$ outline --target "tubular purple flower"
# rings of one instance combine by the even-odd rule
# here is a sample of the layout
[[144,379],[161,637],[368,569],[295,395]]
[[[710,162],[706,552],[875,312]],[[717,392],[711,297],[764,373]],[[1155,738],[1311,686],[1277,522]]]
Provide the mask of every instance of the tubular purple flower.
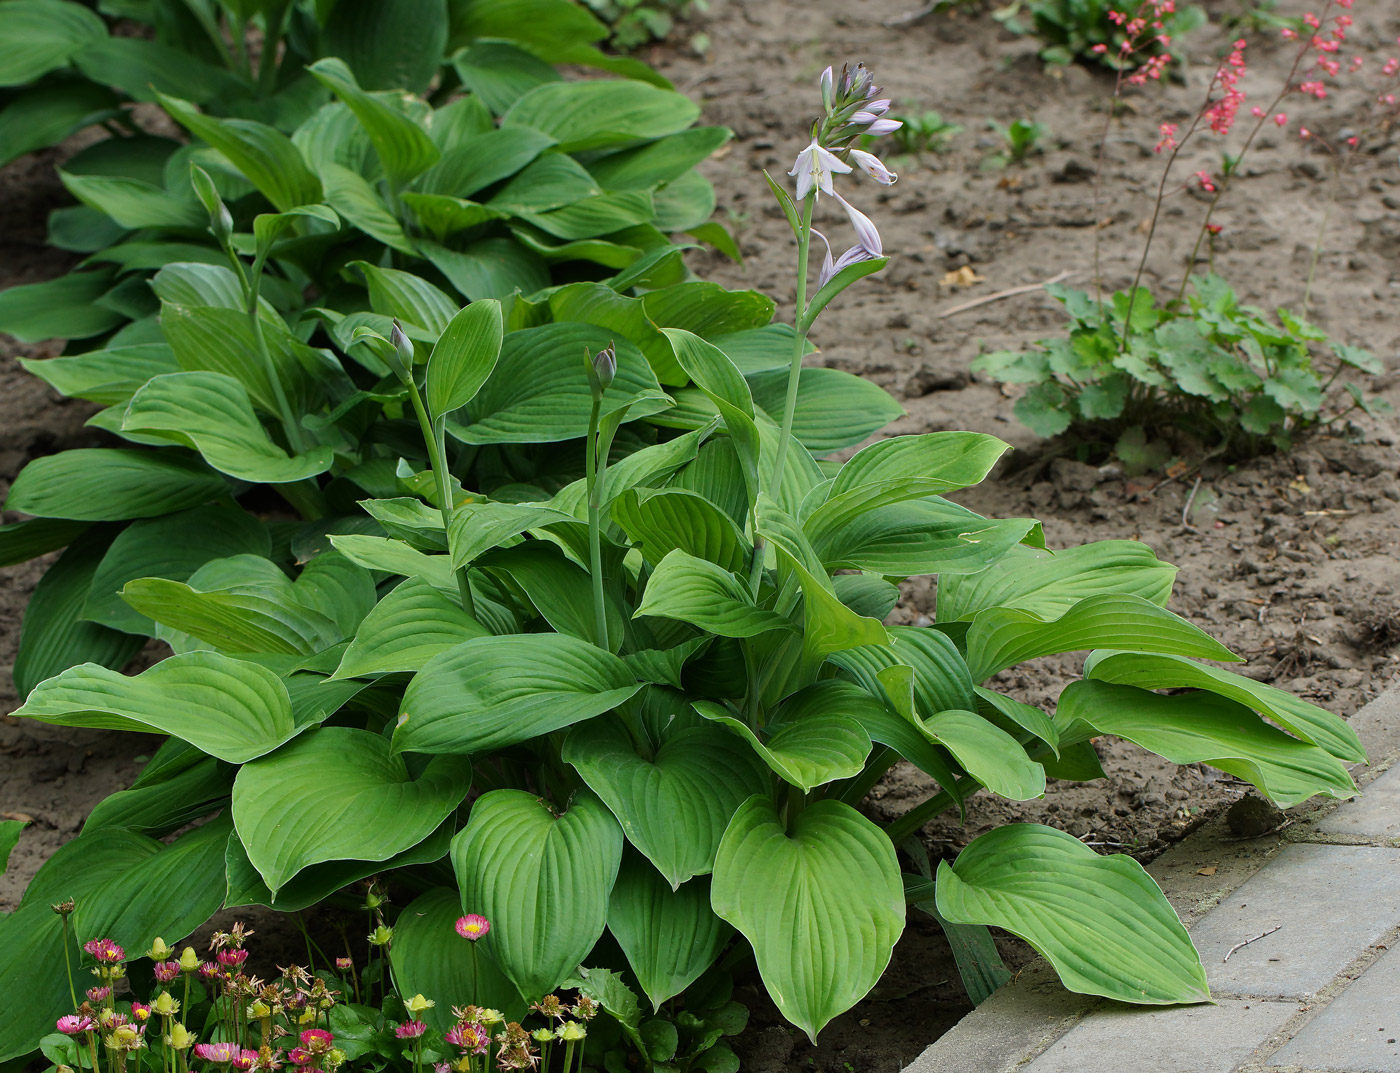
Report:
[[889,170],[879,158],[873,154],[853,148],[850,152],[851,159],[854,164],[873,179],[883,185],[892,185],[897,179],[897,174]]
[[820,145],[814,137],[809,146],[799,153],[793,168],[788,174],[797,178],[795,200],[802,203],[814,190],[830,195],[834,194],[831,175],[851,173],[852,168]]
[[[882,136],[892,133],[904,125],[901,121],[871,116],[867,129],[865,133],[871,136]],[[852,118],[852,122],[867,122],[860,117],[866,113],[858,112]]]
[[834,197],[846,212],[857,235],[860,245],[874,256],[882,256],[882,242],[879,234],[872,221],[838,194],[833,192]]
[[882,116],[887,113],[892,103],[891,99],[886,98],[868,102],[861,111],[876,116]]

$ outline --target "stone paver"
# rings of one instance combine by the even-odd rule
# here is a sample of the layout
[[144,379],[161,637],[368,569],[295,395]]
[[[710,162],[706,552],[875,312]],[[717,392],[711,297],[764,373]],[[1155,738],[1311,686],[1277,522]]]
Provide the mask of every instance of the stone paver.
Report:
[[1094,1012],[1022,1070],[1027,1073],[1229,1073],[1251,1055],[1257,1045],[1277,1032],[1299,1010],[1298,1003],[1225,1000],[1218,1004],[1150,1010],[1113,1007]]
[[1318,833],[1372,840],[1388,840],[1400,838],[1400,766],[1396,766],[1367,786],[1362,797],[1343,804],[1323,818],[1315,827]]
[[[1192,937],[1201,955],[1213,992],[1306,999],[1322,989],[1345,967],[1400,922],[1400,850],[1362,846],[1345,846],[1301,843],[1287,846],[1268,865],[1228,896],[1192,929]],[[1277,925],[1282,925],[1280,931],[1234,953],[1226,963],[1222,960],[1231,947]]]
[[1309,1068],[1345,1070],[1349,1073],[1400,1073],[1400,967],[1400,951],[1391,951],[1386,954],[1300,1031],[1271,1061],[1271,1067],[1305,1066]]

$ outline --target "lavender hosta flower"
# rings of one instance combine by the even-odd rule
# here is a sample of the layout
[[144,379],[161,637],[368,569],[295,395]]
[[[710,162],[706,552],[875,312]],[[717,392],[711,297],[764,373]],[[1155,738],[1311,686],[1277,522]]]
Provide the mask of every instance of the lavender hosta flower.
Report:
[[[865,133],[871,136],[882,136],[892,133],[904,125],[902,121],[886,118],[872,116],[866,129]],[[856,113],[852,121],[863,122],[859,118],[863,113]]]
[[75,1036],[93,1030],[96,1026],[96,1022],[90,1016],[75,1014],[58,1018],[56,1025],[57,1031],[66,1035]]
[[796,200],[801,203],[814,191],[833,195],[832,174],[850,174],[852,168],[819,144],[817,139],[813,138],[809,146],[800,152],[792,169],[787,173],[796,178]]
[[873,259],[876,255],[860,245],[856,245],[847,250],[833,262],[828,259],[819,276],[818,287],[824,286],[829,280],[851,265],[864,261]]
[[838,194],[834,196],[846,212],[855,231],[860,245],[875,256],[882,256],[883,250],[881,238],[872,221]]
[[456,920],[455,929],[462,938],[474,942],[482,938],[489,933],[491,926],[487,918],[478,914],[468,914]]
[[893,185],[897,180],[897,174],[889,170],[881,160],[873,154],[857,149],[852,149],[849,154],[855,166],[882,185]]

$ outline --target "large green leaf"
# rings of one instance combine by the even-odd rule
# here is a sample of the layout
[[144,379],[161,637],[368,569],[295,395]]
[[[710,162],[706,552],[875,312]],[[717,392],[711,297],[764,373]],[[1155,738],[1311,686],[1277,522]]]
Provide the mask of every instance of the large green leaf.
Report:
[[87,523],[59,519],[34,518],[0,526],[0,567],[12,566],[66,546],[88,528]]
[[1138,541],[1098,541],[1054,552],[1017,545],[986,569],[974,574],[951,575],[940,580],[936,615],[940,622],[972,619],[979,611],[995,607],[1014,607],[1051,619],[1064,614],[1080,599],[1109,592],[1140,597],[1163,607],[1170,595],[1177,568],[1158,560],[1151,549]]
[[425,130],[383,97],[363,90],[356,81],[355,75],[342,59],[327,57],[313,63],[307,68],[314,77],[333,92],[351,109],[368,135],[392,188],[398,189],[436,162],[441,154]]
[[501,353],[503,337],[503,321],[499,302],[489,299],[471,303],[454,316],[432,349],[426,375],[426,399],[429,411],[435,417],[446,414],[470,402],[491,374]]
[[700,127],[664,137],[638,147],[607,155],[588,164],[589,170],[604,189],[614,191],[647,189],[685,174],[732,138],[732,132],[722,127]]
[[[579,438],[586,435],[592,402],[584,362],[585,350],[595,354],[615,343],[618,374],[604,396],[603,413],[612,410],[638,394],[659,393],[659,386],[644,357],[634,345],[613,337],[598,327],[562,322],[507,333],[496,367],[468,407],[472,420],[468,426],[448,424],[453,435],[467,443],[539,443]],[[665,408],[666,402],[655,402],[648,411],[654,413]],[[632,416],[647,416],[645,411]]]
[[26,371],[40,378],[64,395],[81,398],[103,405],[113,405],[127,401],[136,390],[154,376],[179,370],[171,347],[161,343],[98,350],[78,355],[44,359],[18,358]]
[[763,739],[745,723],[735,718],[721,705],[706,701],[695,701],[694,706],[702,716],[727,728],[750,745],[767,766],[787,782],[809,793],[816,787],[859,774],[871,750],[871,739],[859,720],[841,710],[839,694],[813,686],[789,697],[764,729]]
[[388,317],[397,317],[411,336],[417,337],[414,329],[421,330],[429,338],[435,338],[441,334],[458,311],[458,304],[439,288],[413,273],[391,268],[381,268],[364,261],[356,261],[351,264],[365,275],[372,309],[375,313]]
[[0,40],[0,86],[20,86],[34,81],[47,72],[66,65],[75,54],[88,45],[106,38],[107,32],[102,19],[85,6],[63,0],[8,0],[0,8],[5,30]]
[[[502,575],[518,586],[538,612],[557,632],[589,642],[595,641],[597,632],[592,585],[588,572],[565,554],[559,546],[550,541],[528,540],[507,548],[498,548],[480,557],[477,562],[479,568],[493,575]],[[604,608],[609,652],[620,648],[626,627],[622,612],[613,599],[606,599]]]
[[485,552],[509,542],[529,530],[559,523],[577,524],[577,520],[570,514],[537,504],[517,504],[482,501],[460,504],[454,509],[450,534],[454,566],[462,566],[474,561]]
[[717,848],[729,819],[746,798],[765,789],[769,779],[763,766],[744,743],[719,728],[703,725],[670,732],[650,757],[640,756],[626,730],[614,719],[596,719],[575,727],[566,740],[562,755],[611,809],[631,844],[645,855],[673,888],[712,869]]
[[[232,766],[190,748],[189,752],[198,758],[191,765],[166,777],[111,794],[97,804],[84,822],[84,831],[107,827],[126,828],[160,838],[209,814],[227,803],[234,775]],[[178,739],[170,738],[166,742],[184,745]]]
[[848,805],[831,800],[816,802],[786,825],[769,799],[756,795],[741,806],[727,829],[716,860],[711,901],[717,914],[735,926],[752,944],[765,986],[783,1014],[813,1040],[829,1020],[853,1006],[875,985],[887,965],[905,919],[904,892],[893,846],[880,830]]
[[467,826],[453,839],[452,860],[461,890],[463,910],[486,916],[493,928],[481,942],[527,1000],[537,1000],[573,974],[605,929],[609,899],[621,860],[623,836],[615,820],[599,799],[586,789],[575,795],[566,812],[558,814],[538,796],[517,790],[495,790],[475,801]]
[[641,688],[623,660],[589,643],[567,635],[545,634],[474,638],[431,659],[409,684],[401,707],[403,715],[393,737],[394,751],[421,752],[485,753],[592,718],[619,705]]
[[371,90],[406,90],[412,93],[423,93],[439,69],[446,47],[449,27],[448,6],[443,0],[337,0],[322,24],[320,46],[322,54],[342,58],[353,71],[360,84]]
[[489,631],[463,610],[460,604],[452,601],[422,578],[409,577],[383,598],[365,618],[332,677],[336,679],[357,677],[399,671],[418,671],[434,656],[474,637],[487,636]]
[[1085,663],[1084,677],[1112,683],[1137,686],[1146,689],[1179,688],[1201,689],[1240,703],[1263,714],[1298,737],[1319,747],[1337,759],[1351,763],[1367,762],[1366,753],[1355,730],[1335,715],[1284,690],[1235,673],[1171,655],[1150,655],[1146,653],[1101,651],[1092,653]]
[[254,865],[274,895],[286,881],[308,865],[343,859],[383,861],[421,842],[465,799],[471,783],[471,762],[462,756],[434,756],[417,778],[411,777],[402,757],[390,753],[390,742],[381,735],[347,727],[324,727],[307,731],[273,753],[243,765],[233,785],[232,813],[236,829]]
[[4,508],[42,517],[82,520],[118,520],[151,517],[193,507],[228,493],[225,480],[196,461],[170,451],[153,452],[124,449],[75,449],[33,460],[14,478]]
[[140,180],[117,176],[71,175],[60,169],[58,175],[65,186],[78,200],[110,217],[123,228],[134,230],[144,228],[196,229],[207,222],[207,214],[196,202],[175,197],[162,188]]
[[242,480],[261,483],[288,483],[303,480],[329,469],[334,459],[330,446],[315,446],[302,455],[290,455],[274,443],[258,420],[245,387],[233,377],[213,372],[180,372],[155,377],[134,395],[123,417],[123,429],[158,434],[174,442],[195,448],[213,468]]
[[449,195],[464,198],[515,174],[528,165],[555,142],[553,138],[538,132],[494,129],[473,136],[446,151],[440,161],[421,176],[414,187],[424,193]]
[[117,97],[107,87],[83,80],[70,80],[56,84],[43,82],[11,98],[0,112],[0,167],[33,150],[56,144],[82,128],[117,115]]
[[321,200],[321,182],[307,165],[294,144],[275,128],[247,119],[221,119],[202,113],[188,102],[160,94],[159,101],[176,121],[223,154],[281,212]]
[[230,71],[198,59],[188,51],[155,41],[134,37],[109,37],[85,47],[74,56],[75,65],[88,78],[101,84],[114,87],[135,100],[154,101],[159,92],[201,104],[246,93],[245,84]]
[[523,1020],[527,1007],[512,983],[503,974],[481,944],[460,939],[453,926],[462,913],[461,895],[457,890],[439,887],[426,891],[404,907],[395,924],[390,956],[397,992],[408,997],[417,994],[431,997],[437,1005],[417,1015],[436,1031],[446,1033],[457,1022],[451,1007],[471,1005],[499,1011],[509,1020]]
[[965,770],[995,794],[1014,800],[1027,800],[1044,796],[1046,774],[1041,765],[1029,759],[1017,739],[971,711],[946,710],[927,717],[921,722],[933,740],[945,746]]
[[862,487],[911,478],[941,483],[940,493],[980,484],[1010,446],[995,436],[968,432],[937,432],[927,434],[890,437],[860,450],[839,469],[827,497],[833,498]]
[[733,931],[711,908],[710,880],[700,876],[673,890],[668,881],[640,856],[631,852],[625,856],[612,893],[608,914],[608,928],[623,950],[639,984],[657,1011],[665,1000],[681,993],[705,972],[722,951]]
[[166,733],[180,737],[208,753],[231,763],[240,763],[268,753],[294,734],[290,699],[280,679],[266,668],[210,652],[193,652],[169,657],[136,677],[127,677],[92,663],[71,668],[39,685],[14,715],[60,725]]
[[977,613],[966,636],[967,661],[974,681],[981,682],[999,671],[1039,656],[1100,647],[1110,647],[1235,662],[1240,658],[1196,626],[1140,597],[1105,594],[1079,599],[1067,613],[1049,621],[1027,610],[994,608]]
[[936,875],[936,901],[939,912],[952,922],[998,926],[1026,940],[1048,959],[1069,990],[1138,1004],[1170,1004],[1208,1001],[1210,996],[1203,967],[1187,933],[1158,886],[1136,861],[1124,855],[1101,856],[1071,835],[1039,824],[1010,824],[985,833],[965,848],[952,866],[942,861]]
[[129,318],[96,302],[111,289],[113,276],[109,270],[74,272],[42,283],[11,286],[0,292],[0,330],[27,344],[52,338],[83,339],[109,331]]
[[[1145,689],[1096,681],[1071,682],[1060,695],[1056,715],[1070,739],[1094,732],[1112,734],[1131,741],[1178,764],[1206,763],[1255,785],[1266,797],[1288,808],[1319,794],[1335,798],[1353,797],[1358,790],[1341,762],[1319,747],[1299,740],[1263,721],[1245,705],[1205,691],[1166,696]],[[1091,730],[1070,729],[1075,719]]]
[[416,252],[397,219],[389,210],[373,186],[357,172],[333,162],[323,162],[317,170],[324,185],[326,202],[340,215],[360,230],[395,250],[413,256]]
[[[792,431],[798,442],[816,455],[823,455],[860,443],[873,433],[903,415],[903,408],[882,388],[872,382],[840,370],[815,367],[801,371]],[[788,375],[787,370],[774,370],[749,377],[755,403],[780,422],[784,412]]]
[[43,681],[79,663],[89,662],[115,668],[123,667],[139,650],[143,641],[84,620],[84,606],[93,578],[111,539],[110,527],[99,527],[80,535],[39,580],[25,608],[18,648],[12,671],[16,691],[23,697]]
[[246,511],[221,505],[211,505],[156,518],[137,521],[119,533],[106,553],[93,578],[84,609],[84,618],[123,632],[150,635],[154,629],[153,622],[126,603],[118,594],[129,581],[152,576],[185,581],[209,560],[247,553],[266,557],[271,555],[271,542],[266,525]]
[[608,29],[589,13],[587,9],[567,0],[473,0],[469,3],[451,4],[451,47],[456,48],[478,38],[501,38],[539,45],[561,46],[569,43],[596,41],[608,36]]
[[682,95],[638,81],[587,81],[553,82],[536,87],[518,100],[501,121],[505,127],[527,127],[555,137],[564,153],[611,146],[624,146],[678,132],[690,126],[699,115],[699,107]]
[[632,489],[620,496],[612,505],[612,516],[652,564],[659,564],[673,549],[713,563],[727,572],[736,573],[746,570],[753,548],[731,518],[699,493],[675,489],[658,490]]
[[776,629],[793,629],[793,623],[775,611],[757,607],[744,582],[726,569],[677,549],[666,554],[648,580],[643,600],[633,617],[654,616],[693,624],[709,632],[728,637],[750,637]]

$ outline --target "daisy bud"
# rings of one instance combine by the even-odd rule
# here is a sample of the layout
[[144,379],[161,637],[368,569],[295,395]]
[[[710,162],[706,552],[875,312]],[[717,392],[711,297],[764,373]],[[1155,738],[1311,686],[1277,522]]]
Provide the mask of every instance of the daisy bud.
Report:
[[192,946],[187,946],[182,951],[179,960],[179,967],[182,972],[194,972],[200,967],[200,960],[198,954]]
[[197,1037],[194,1033],[189,1032],[183,1024],[177,1023],[171,1027],[171,1032],[165,1038],[165,1043],[177,1051],[183,1051],[193,1045]]
[[335,962],[337,970],[343,972],[351,971],[353,968],[353,960],[348,957],[336,957]]
[[897,179],[897,174],[889,170],[880,159],[873,154],[857,149],[851,149],[850,154],[853,163],[864,172],[876,181],[884,185],[892,185]]
[[435,1002],[426,998],[420,993],[405,1001],[405,1008],[407,1012],[415,1016],[435,1006]]
[[155,998],[150,1007],[153,1011],[162,1016],[171,1016],[179,1010],[181,1004],[168,993],[163,991]]
[[86,994],[89,1001],[94,1004],[98,1004],[103,1002],[112,994],[112,988],[109,986],[98,986],[87,990]]
[[584,1039],[587,1034],[583,1025],[576,1021],[568,1021],[556,1031],[556,1038],[562,1041],[575,1042]]
[[156,962],[160,962],[168,960],[173,955],[173,950],[165,942],[162,938],[158,936],[154,939],[150,948],[145,956]]

